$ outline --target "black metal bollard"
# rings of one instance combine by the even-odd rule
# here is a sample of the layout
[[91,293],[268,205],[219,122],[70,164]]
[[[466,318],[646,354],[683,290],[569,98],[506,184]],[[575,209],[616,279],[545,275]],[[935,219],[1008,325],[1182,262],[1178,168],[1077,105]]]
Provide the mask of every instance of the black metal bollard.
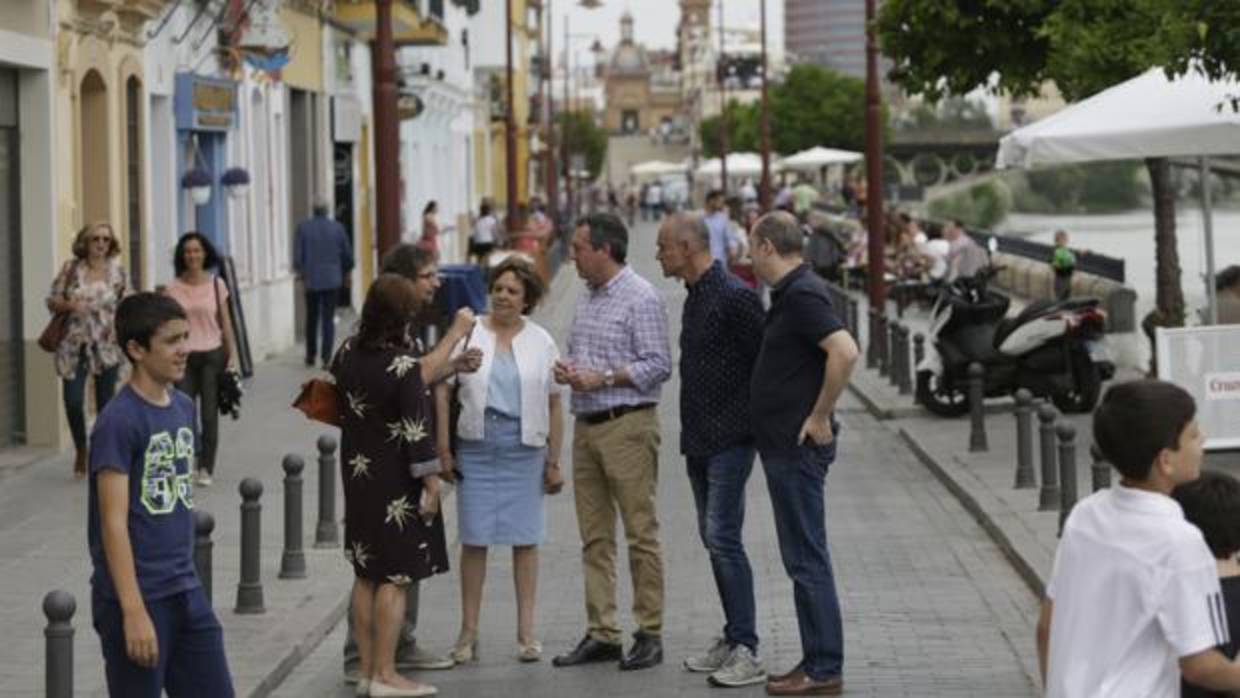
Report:
[[261,549],[261,503],[259,502],[263,489],[262,483],[254,478],[246,478],[240,483],[239,490],[243,500],[241,507],[241,577],[238,585],[235,612],[241,614],[259,614],[265,612],[261,579],[260,559]]
[[285,498],[284,507],[284,545],[278,577],[282,579],[301,579],[307,576],[305,555],[303,549],[302,515],[303,511],[303,477],[304,461],[299,455],[290,454],[283,457],[282,466],[285,472],[284,485]]
[[925,335],[919,332],[913,337],[913,347],[914,365],[915,367],[921,363],[925,356]]
[[1077,499],[1076,446],[1075,442],[1076,430],[1074,426],[1066,422],[1058,425],[1057,434],[1059,439],[1058,450],[1061,492],[1059,519],[1059,531],[1061,535],[1064,524]]
[[43,599],[42,609],[49,622],[45,628],[45,694],[47,698],[72,698],[74,685],[73,670],[73,649],[74,629],[70,621],[76,610],[76,601],[72,594],[66,591],[57,589],[47,593]]
[[910,362],[910,331],[906,325],[898,325],[898,361],[899,369],[898,392],[902,395],[912,394],[913,367]]
[[866,368],[870,369],[878,367],[878,347],[879,341],[878,310],[871,306],[868,310],[868,332],[866,352]]
[[1091,469],[1092,491],[1096,492],[1102,489],[1110,487],[1111,481],[1111,468],[1095,444],[1090,450],[1092,461]]
[[1015,392],[1015,411],[1017,442],[1017,452],[1016,456],[1017,464],[1014,488],[1019,489],[1024,489],[1036,487],[1036,477],[1033,462],[1033,398],[1031,393],[1028,389],[1022,388]]
[[195,532],[194,555],[194,566],[208,601],[213,600],[213,583],[212,579],[213,571],[213,543],[211,536],[215,526],[214,518],[208,511],[196,509],[192,512]]
[[1042,484],[1039,501],[1039,511],[1052,511],[1058,507],[1060,498],[1056,460],[1056,427],[1055,423],[1057,416],[1055,408],[1048,404],[1043,404],[1038,410]]
[[851,296],[847,298],[848,318],[849,329],[854,338],[859,338],[859,303]]
[[894,320],[889,320],[888,325],[888,343],[887,360],[888,368],[887,375],[889,383],[893,388],[899,386],[899,372],[900,368],[899,353],[899,340],[900,324]]
[[335,519],[335,493],[336,461],[335,452],[338,444],[333,437],[325,434],[319,437],[316,444],[319,452],[319,508],[315,542],[315,548],[333,548],[339,545],[338,525]]
[[971,362],[967,368],[968,378],[969,404],[971,424],[969,450],[971,452],[988,452],[988,445],[984,421],[985,416],[984,391],[984,369],[979,362]]
[[888,375],[889,369],[889,348],[890,338],[889,323],[887,317],[881,312],[877,315],[878,321],[878,333],[876,338],[877,346],[877,367],[880,375],[884,377]]

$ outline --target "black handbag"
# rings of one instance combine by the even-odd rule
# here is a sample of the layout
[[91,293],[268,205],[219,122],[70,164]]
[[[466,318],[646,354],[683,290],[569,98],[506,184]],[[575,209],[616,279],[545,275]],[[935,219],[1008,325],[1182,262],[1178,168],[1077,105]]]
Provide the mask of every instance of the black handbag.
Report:
[[239,419],[242,399],[244,391],[242,386],[240,377],[236,371],[226,370],[220,374],[218,386],[218,397],[219,411],[221,415],[230,415],[235,420]]

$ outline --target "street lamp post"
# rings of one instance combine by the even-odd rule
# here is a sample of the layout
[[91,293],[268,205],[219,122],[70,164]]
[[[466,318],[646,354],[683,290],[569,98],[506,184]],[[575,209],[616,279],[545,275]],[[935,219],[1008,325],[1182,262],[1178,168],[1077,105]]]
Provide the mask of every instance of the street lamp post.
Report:
[[372,50],[374,56],[373,67],[374,86],[373,91],[375,130],[376,196],[377,200],[377,251],[381,256],[397,245],[400,239],[399,221],[400,217],[399,132],[398,128],[396,66],[391,10],[392,0],[376,0],[376,32]]
[[725,49],[724,0],[719,0],[719,58],[717,72],[717,78],[719,85],[721,111],[719,124],[721,188],[726,200],[728,188],[727,159],[729,148],[729,121],[727,112],[726,89],[726,56]]
[[519,212],[517,204],[516,121],[514,97],[515,93],[513,82],[514,71],[513,66],[513,33],[512,0],[505,0],[506,20],[506,183],[507,205],[507,229],[511,234],[521,230],[523,222],[519,220]]
[[761,111],[760,115],[761,155],[762,164],[760,190],[760,205],[763,212],[769,212],[771,205],[770,158],[770,140],[769,117],[767,51],[766,12],[766,0],[760,0],[761,48]]
[[886,302],[883,209],[881,131],[881,108],[878,69],[878,48],[874,29],[876,0],[866,0],[866,140],[867,192],[866,203],[868,242],[868,287],[870,307],[885,313]]
[[[544,164],[545,189],[547,197],[547,210],[551,212],[552,219],[558,221],[557,208],[558,203],[557,176],[555,158],[555,114],[551,80],[552,72],[552,28],[553,21],[552,0],[546,0],[542,11],[547,23],[545,29],[545,59],[542,69],[543,73],[540,77],[540,94],[545,95],[544,110],[545,149]],[[544,84],[546,89],[541,89]]]

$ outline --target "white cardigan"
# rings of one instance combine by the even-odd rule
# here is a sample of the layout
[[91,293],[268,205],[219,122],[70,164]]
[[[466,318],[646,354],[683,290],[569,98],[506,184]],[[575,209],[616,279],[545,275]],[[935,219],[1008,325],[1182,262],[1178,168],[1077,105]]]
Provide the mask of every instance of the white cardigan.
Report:
[[[521,396],[521,441],[525,446],[540,447],[547,445],[550,421],[549,395],[561,393],[561,387],[554,382],[553,368],[560,355],[555,341],[546,330],[528,318],[524,318],[524,328],[512,339],[512,349],[520,376]],[[479,319],[470,339],[471,347],[482,349],[483,357],[479,370],[470,374],[456,374],[460,385],[459,398],[462,406],[457,431],[460,438],[470,440],[481,440],[484,436],[484,418],[490,374],[496,349],[496,335]],[[461,341],[452,351],[453,356],[461,354],[465,345]]]

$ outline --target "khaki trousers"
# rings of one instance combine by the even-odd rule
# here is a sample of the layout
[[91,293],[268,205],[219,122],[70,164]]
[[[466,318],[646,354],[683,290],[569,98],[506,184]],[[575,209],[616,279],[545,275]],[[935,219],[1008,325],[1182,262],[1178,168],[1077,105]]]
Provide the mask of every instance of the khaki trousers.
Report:
[[615,517],[618,508],[628,546],[633,593],[633,615],[640,630],[656,637],[661,635],[664,591],[663,571],[656,506],[659,434],[656,408],[631,412],[601,424],[591,425],[580,419],[575,422],[573,449],[573,487],[582,548],[589,636],[601,641],[615,643],[621,640],[615,600],[616,572]]

